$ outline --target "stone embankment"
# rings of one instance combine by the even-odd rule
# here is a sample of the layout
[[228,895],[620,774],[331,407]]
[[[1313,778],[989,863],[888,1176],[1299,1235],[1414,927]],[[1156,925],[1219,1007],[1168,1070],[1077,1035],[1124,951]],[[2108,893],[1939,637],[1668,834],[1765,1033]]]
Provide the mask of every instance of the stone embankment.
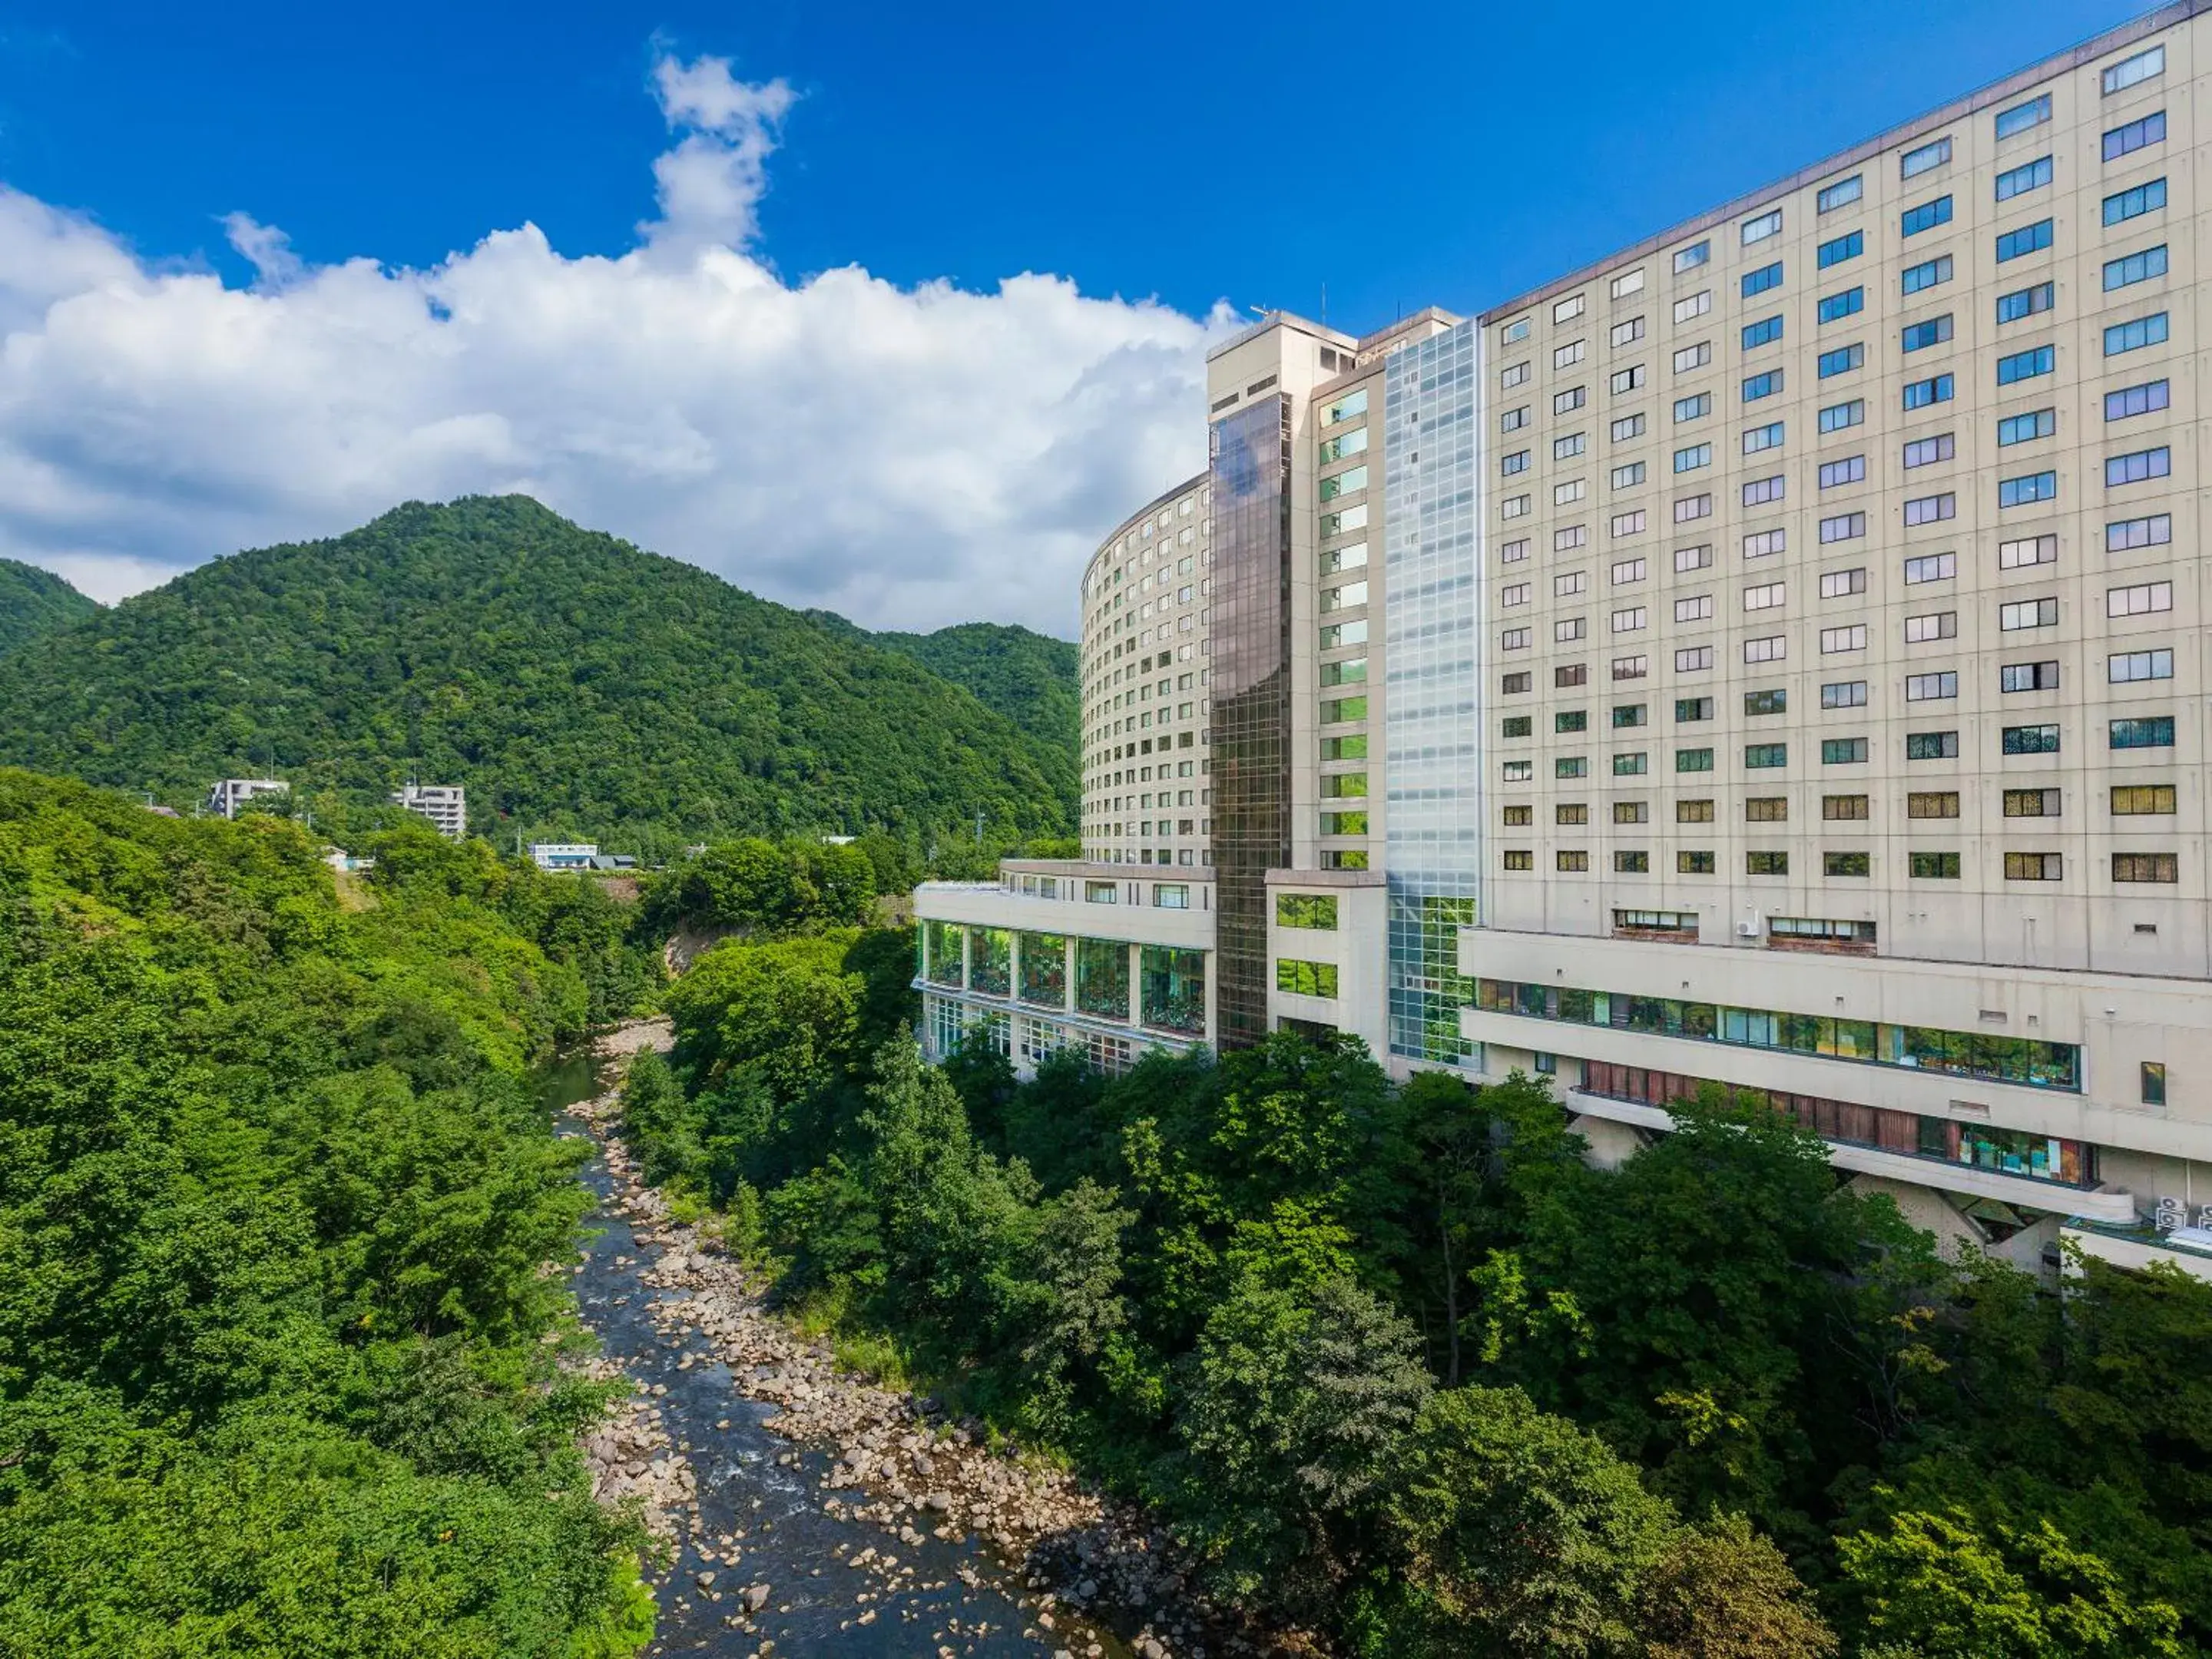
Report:
[[[697,1228],[673,1221],[662,1194],[641,1183],[621,1142],[604,1133],[605,1154],[617,1186],[613,1203],[630,1223],[639,1246],[659,1250],[641,1279],[663,1291],[649,1310],[659,1330],[688,1344],[678,1369],[720,1359],[740,1395],[778,1407],[763,1426],[799,1444],[828,1449],[836,1462],[821,1484],[825,1514],[871,1523],[910,1548],[929,1535],[956,1541],[983,1538],[1019,1577],[1036,1636],[1069,1632],[1068,1657],[1103,1650],[1078,1632],[1093,1623],[1119,1630],[1140,1659],[1212,1654],[1313,1653],[1321,1650],[1303,1637],[1268,1637],[1206,1603],[1192,1589],[1193,1565],[1138,1509],[1108,1502],[1043,1461],[989,1444],[977,1423],[953,1420],[935,1401],[881,1387],[838,1366],[826,1347],[801,1335],[766,1306],[763,1286]],[[697,1506],[693,1475],[680,1450],[669,1445],[647,1391],[587,1443],[603,1498],[641,1497],[655,1531],[673,1541]],[[665,1024],[633,1023],[605,1035],[597,1052],[613,1060],[669,1042]],[[610,1091],[574,1109],[605,1132],[619,1115],[618,1094]],[[902,1570],[893,1553],[852,1561],[894,1577]],[[765,1603],[771,1588],[757,1584],[741,1593]],[[796,1467],[796,1451],[778,1461]]]

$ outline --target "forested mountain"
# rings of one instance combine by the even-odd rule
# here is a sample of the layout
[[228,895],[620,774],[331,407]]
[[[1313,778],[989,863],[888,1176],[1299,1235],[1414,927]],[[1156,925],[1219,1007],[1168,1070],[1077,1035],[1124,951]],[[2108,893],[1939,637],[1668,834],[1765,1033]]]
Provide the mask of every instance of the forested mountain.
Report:
[[0,559],[0,654],[30,640],[94,614],[100,607],[61,578],[42,569],[10,560]]
[[650,1634],[635,1525],[599,1507],[574,1439],[612,1391],[555,1364],[580,1344],[567,1279],[539,1267],[571,1252],[591,1199],[574,1177],[585,1152],[556,1137],[523,1069],[556,1040],[653,994],[659,960],[628,939],[623,912],[592,884],[541,876],[409,823],[365,845],[378,867],[341,896],[316,839],[282,819],[177,820],[83,786],[0,769],[0,1654],[56,1659],[313,1653],[364,1659],[464,1659],[493,1654],[620,1659]]
[[1071,766],[1079,768],[1079,650],[1074,644],[1018,626],[979,623],[953,625],[929,634],[866,632],[833,612],[816,611],[807,614],[878,646],[911,656],[940,678],[963,687],[1031,737],[1066,750]]
[[217,561],[11,654],[0,666],[0,761],[190,800],[219,775],[283,775],[298,787],[377,799],[408,775],[466,785],[475,827],[498,834],[579,835],[647,853],[734,833],[888,829],[921,844],[941,824],[1024,834],[1059,830],[1073,813],[1074,763],[1066,744],[1036,739],[914,659],[747,593],[702,570],[576,526],[524,496],[408,504],[337,539],[261,549]]

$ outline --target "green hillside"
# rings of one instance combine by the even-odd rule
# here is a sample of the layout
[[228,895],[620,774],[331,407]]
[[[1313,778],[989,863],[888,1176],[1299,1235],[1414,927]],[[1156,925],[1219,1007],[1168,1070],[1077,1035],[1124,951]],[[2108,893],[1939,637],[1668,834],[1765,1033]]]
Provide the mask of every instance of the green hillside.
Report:
[[29,641],[96,613],[100,607],[59,577],[40,568],[7,559],[0,559],[0,654]]
[[953,625],[929,634],[867,632],[831,612],[809,611],[809,615],[878,646],[911,656],[939,677],[964,688],[1035,739],[1066,750],[1071,768],[1079,767],[1080,714],[1079,652],[1077,645],[1018,626],[980,623]]
[[749,594],[703,571],[575,526],[524,496],[408,504],[336,540],[262,549],[217,561],[0,660],[0,762],[155,793],[182,805],[219,775],[283,775],[301,790],[376,800],[408,774],[467,786],[474,827],[499,835],[580,836],[648,854],[731,833],[887,829],[923,842],[939,825],[971,829],[978,811],[1002,835],[1056,832],[1073,813],[1074,766],[1066,746],[1040,742],[911,659]]

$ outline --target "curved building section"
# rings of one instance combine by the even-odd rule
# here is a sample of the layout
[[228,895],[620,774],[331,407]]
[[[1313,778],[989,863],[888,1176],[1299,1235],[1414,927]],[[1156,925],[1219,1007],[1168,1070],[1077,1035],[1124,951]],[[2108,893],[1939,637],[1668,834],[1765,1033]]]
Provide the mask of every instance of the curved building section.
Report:
[[1082,838],[1086,861],[1200,869],[1209,865],[1209,674],[1212,568],[1209,474],[1200,474],[1158,497],[1115,528],[1088,563],[1082,583],[1084,767]]

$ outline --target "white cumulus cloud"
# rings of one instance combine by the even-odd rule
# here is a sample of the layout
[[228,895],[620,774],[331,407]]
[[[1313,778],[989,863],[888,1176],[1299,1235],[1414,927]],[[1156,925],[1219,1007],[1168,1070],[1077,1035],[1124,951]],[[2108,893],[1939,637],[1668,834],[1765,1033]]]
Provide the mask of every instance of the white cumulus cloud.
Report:
[[620,257],[563,256],[532,223],[492,233],[427,270],[303,261],[279,228],[234,212],[224,228],[256,273],[249,288],[140,255],[92,222],[0,185],[0,553],[57,570],[96,597],[112,600],[238,547],[337,533],[402,501],[511,490],[790,604],[829,605],[872,626],[924,629],[981,617],[1073,633],[1074,577],[1097,538],[1127,512],[1203,465],[1202,349],[1228,319],[1196,319],[1154,302],[1085,297],[1065,278],[1024,273],[980,293],[936,282],[903,289],[850,267],[788,283],[759,253],[757,209],[795,94],[781,80],[747,84],[720,58],[659,62],[653,85],[676,142],[653,166],[658,214]]

